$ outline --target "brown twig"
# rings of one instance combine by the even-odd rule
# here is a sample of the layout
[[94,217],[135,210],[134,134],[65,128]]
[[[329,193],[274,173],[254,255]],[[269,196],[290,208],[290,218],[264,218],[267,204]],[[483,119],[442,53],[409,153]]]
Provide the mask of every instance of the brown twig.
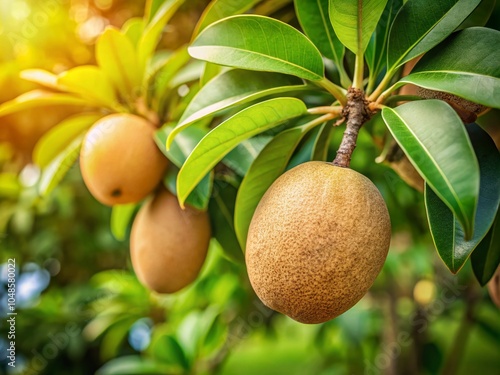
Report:
[[346,126],[342,141],[333,164],[337,166],[348,168],[350,164],[351,156],[356,146],[356,142],[360,128],[363,124],[369,120],[372,114],[367,101],[362,90],[351,87],[348,91],[347,96],[347,103],[343,110],[343,116],[347,119]]

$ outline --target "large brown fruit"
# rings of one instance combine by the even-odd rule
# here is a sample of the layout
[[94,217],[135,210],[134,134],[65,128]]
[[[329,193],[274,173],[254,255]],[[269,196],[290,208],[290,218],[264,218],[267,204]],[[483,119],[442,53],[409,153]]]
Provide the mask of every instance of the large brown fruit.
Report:
[[181,209],[175,196],[163,189],[152,200],[147,202],[140,210],[133,222],[130,243],[131,258],[133,267],[140,281],[150,289],[160,293],[173,293],[183,288],[195,280],[205,260],[211,236],[209,218],[207,212],[201,212],[189,207],[184,210]]
[[326,162],[308,162],[292,169],[278,178],[268,190],[257,207],[250,226],[246,249],[246,260],[250,281],[255,291],[264,304],[302,323],[321,323],[340,315],[358,302],[371,286],[382,267],[388,252],[391,235],[390,218],[384,201],[378,190],[369,179],[351,169],[338,167]]
[[153,135],[155,128],[151,123],[141,117],[129,114],[112,114],[96,122],[86,135],[82,147],[80,155],[80,165],[83,178],[86,185],[94,197],[102,203],[108,205],[131,203],[140,201],[153,191],[163,176],[167,166],[167,160],[158,149],[154,142]]

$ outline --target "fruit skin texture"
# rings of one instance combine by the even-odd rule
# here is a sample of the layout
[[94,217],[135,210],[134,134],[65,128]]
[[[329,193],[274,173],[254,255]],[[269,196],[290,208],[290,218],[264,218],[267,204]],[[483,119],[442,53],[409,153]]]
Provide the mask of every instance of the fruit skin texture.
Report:
[[250,281],[259,298],[269,307],[303,323],[320,323],[330,320],[346,311],[358,302],[371,286],[382,267],[388,252],[391,235],[390,218],[384,201],[378,190],[369,179],[351,169],[338,167],[326,162],[309,162],[300,165],[280,176],[267,191],[257,208],[250,225],[246,249],[246,260]]
[[80,166],[84,182],[94,197],[103,204],[110,205],[131,203],[140,201],[153,191],[163,176],[168,163],[154,142],[153,135],[156,128],[150,122],[139,116],[128,114],[112,114],[96,122],[85,136],[80,154]]
[[183,211],[180,207],[176,197],[162,188],[153,199],[147,202],[139,211],[133,222],[130,241],[130,246],[132,265],[141,283],[150,289],[160,293],[173,293],[183,288],[195,280],[205,260],[211,236],[209,218],[207,213],[188,207]]

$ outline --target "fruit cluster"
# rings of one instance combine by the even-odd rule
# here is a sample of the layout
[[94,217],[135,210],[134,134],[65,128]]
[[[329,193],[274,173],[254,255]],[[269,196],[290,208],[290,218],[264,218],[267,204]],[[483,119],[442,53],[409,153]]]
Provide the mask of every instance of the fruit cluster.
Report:
[[149,288],[160,293],[173,293],[190,284],[197,276],[204,262],[211,235],[208,214],[191,208],[181,209],[175,197],[162,187],[158,187],[168,166],[168,161],[161,153],[154,142],[153,135],[156,127],[144,118],[129,114],[113,114],[103,118],[95,123],[85,136],[80,154],[80,166],[84,182],[93,196],[102,203],[109,206],[139,202],[154,192],[154,197],[142,206],[133,223],[130,244],[132,265],[140,281]]

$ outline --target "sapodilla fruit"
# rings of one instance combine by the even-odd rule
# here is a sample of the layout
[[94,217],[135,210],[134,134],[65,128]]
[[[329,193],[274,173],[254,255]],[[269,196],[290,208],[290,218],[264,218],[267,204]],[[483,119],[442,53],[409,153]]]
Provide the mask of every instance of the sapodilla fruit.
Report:
[[112,114],[101,119],[94,124],[85,136],[80,154],[80,166],[84,182],[93,196],[103,204],[110,205],[131,203],[140,201],[153,191],[163,176],[168,163],[154,142],[153,135],[155,128],[152,124],[143,118],[132,114]]
[[391,235],[391,225],[387,208],[381,194],[369,179],[348,168],[337,167],[330,163],[314,161],[301,164],[279,177],[263,196],[253,216],[249,230],[246,248],[246,262],[250,281],[256,293],[265,305],[302,323],[321,323],[340,315],[358,302],[371,286],[383,266],[389,247]]
[[147,202],[141,208],[133,222],[130,241],[131,261],[138,278],[146,287],[159,293],[173,293],[183,288],[195,280],[205,260],[211,236],[209,218],[207,213],[188,207],[184,211],[180,207],[176,197],[162,188],[153,199]]

